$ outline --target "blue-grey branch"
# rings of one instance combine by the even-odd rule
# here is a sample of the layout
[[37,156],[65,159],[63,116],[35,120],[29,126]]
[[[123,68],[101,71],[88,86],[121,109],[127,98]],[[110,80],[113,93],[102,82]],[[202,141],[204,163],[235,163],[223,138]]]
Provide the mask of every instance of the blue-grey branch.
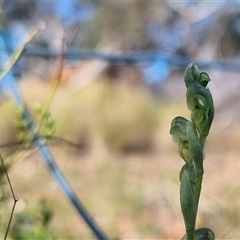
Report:
[[[55,162],[53,157],[44,142],[44,141],[38,133],[34,137],[34,143],[37,147],[39,152],[50,171],[50,172],[55,179],[58,184],[60,188],[75,208],[80,216],[84,219],[88,226],[93,232],[99,240],[108,240],[107,236],[100,228],[85,208],[84,206],[73,190]],[[28,130],[31,132],[35,132],[36,127],[32,121],[30,113],[26,107],[22,96],[14,77],[12,73],[8,72],[3,78],[2,81],[6,82],[7,84],[8,91],[11,92],[13,98],[18,106],[24,107],[25,111],[24,112],[24,117],[26,121],[31,123],[28,126]],[[7,53],[7,48],[6,39],[2,38],[4,43],[5,51]]]
[[[88,59],[97,59],[110,62],[115,63],[136,64],[147,63],[157,60],[156,59],[165,61],[172,66],[176,66],[185,69],[186,65],[190,62],[194,62],[198,67],[204,70],[213,69],[235,71],[240,71],[240,66],[239,62],[230,59],[226,60],[213,59],[210,61],[199,60],[188,57],[157,50],[151,51],[135,51],[123,54],[106,53],[97,51],[91,50],[70,49],[65,55],[67,60]],[[43,47],[27,47],[23,53],[26,56],[34,56],[43,58],[52,59],[59,57],[62,53],[55,52]]]

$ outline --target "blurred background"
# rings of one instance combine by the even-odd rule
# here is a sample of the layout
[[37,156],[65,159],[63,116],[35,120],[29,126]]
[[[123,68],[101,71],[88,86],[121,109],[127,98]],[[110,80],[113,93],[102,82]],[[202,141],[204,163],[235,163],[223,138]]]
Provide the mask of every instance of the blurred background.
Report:
[[[111,238],[130,239],[180,239],[184,233],[184,226],[179,203],[179,171],[184,163],[177,154],[177,147],[172,141],[169,131],[172,119],[178,115],[189,118],[190,114],[185,103],[184,70],[191,61],[199,66],[200,70],[208,72],[212,80],[209,85],[215,104],[215,118],[206,145],[205,171],[197,223],[198,227],[206,226],[214,231],[217,239],[240,239],[240,209],[240,151],[239,147],[240,137],[239,129],[240,105],[240,3],[225,1],[90,1],[14,1],[1,1],[0,62],[2,67],[8,56],[18,45],[23,37],[34,27],[38,26],[41,30],[27,46],[21,57],[13,67],[12,72],[19,85],[27,106],[33,115],[36,124],[40,124],[38,112],[47,100],[52,84],[59,80],[60,84],[50,106],[49,115],[54,122],[54,133],[50,135],[47,143],[55,160],[81,200],[97,222]],[[9,233],[9,239],[91,239],[95,237],[61,192],[36,150],[31,144],[27,145],[18,144],[22,137],[19,127],[19,113],[8,91],[8,81],[1,81],[0,130],[0,142],[1,152],[7,165],[10,178],[18,201]],[[13,203],[10,190],[3,173],[0,179],[1,184],[0,203],[1,235],[4,235]],[[7,45],[7,51],[3,44],[4,40]]]

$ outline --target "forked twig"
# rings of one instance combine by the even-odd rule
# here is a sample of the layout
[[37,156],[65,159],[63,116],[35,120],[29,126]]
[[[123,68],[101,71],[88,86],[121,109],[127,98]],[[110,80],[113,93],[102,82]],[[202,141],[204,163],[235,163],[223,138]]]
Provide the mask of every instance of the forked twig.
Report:
[[4,240],[6,240],[8,235],[12,220],[13,216],[17,201],[19,200],[17,199],[13,190],[13,188],[9,177],[5,166],[4,163],[3,159],[1,154],[0,153],[1,164],[2,162],[3,169],[5,173],[7,180],[8,183],[11,191],[12,196],[14,200],[13,206],[11,212],[11,213],[7,227],[4,238]]

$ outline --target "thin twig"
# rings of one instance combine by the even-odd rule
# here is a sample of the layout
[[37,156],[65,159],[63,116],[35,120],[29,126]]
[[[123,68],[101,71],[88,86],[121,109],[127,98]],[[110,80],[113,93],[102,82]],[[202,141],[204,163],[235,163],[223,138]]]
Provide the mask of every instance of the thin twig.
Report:
[[56,136],[53,136],[48,140],[53,141],[53,145],[55,141],[57,145],[58,144],[62,144],[67,146],[70,147],[74,148],[79,150],[84,148],[84,144],[82,144],[76,143],[66,139]]
[[2,157],[0,153],[0,157],[4,172],[5,172],[7,179],[11,192],[12,196],[14,200],[13,206],[11,212],[11,213],[7,227],[4,238],[4,240],[6,240],[8,235],[12,220],[15,208],[18,200],[15,195],[10,179],[7,172],[6,168],[4,164],[3,158]]
[[[74,142],[71,141],[57,136],[52,136],[48,138],[47,138],[43,135],[41,135],[41,138],[46,140],[46,143],[50,145],[55,143],[58,144],[65,144],[67,146],[74,148],[79,149],[83,148],[83,144],[81,144]],[[28,143],[30,144],[29,148],[31,148],[31,145],[29,140],[23,140],[19,141],[11,142],[0,144],[0,149],[7,149],[11,148],[18,147],[18,149],[23,145]]]

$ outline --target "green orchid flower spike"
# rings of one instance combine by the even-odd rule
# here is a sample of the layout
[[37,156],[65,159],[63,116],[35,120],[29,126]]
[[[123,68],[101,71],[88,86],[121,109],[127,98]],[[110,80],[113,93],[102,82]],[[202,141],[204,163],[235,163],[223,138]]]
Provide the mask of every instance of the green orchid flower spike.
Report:
[[203,165],[205,140],[209,133],[214,116],[214,106],[211,91],[207,88],[207,84],[210,82],[210,78],[208,74],[204,72],[200,72],[197,66],[192,64],[189,64],[185,72],[184,79],[187,90],[186,97],[188,109],[191,111],[191,121],[179,116],[173,119],[170,130],[173,140],[178,146],[178,151],[179,155],[185,162],[185,163],[180,172],[180,202],[186,230],[186,234],[180,240],[215,240],[214,232],[208,228],[202,228],[195,230],[196,219],[197,215],[199,201],[204,170]]
[[214,116],[214,106],[211,91],[207,88],[207,85],[211,80],[208,74],[204,72],[200,72],[197,66],[190,64],[186,69],[184,78],[187,89],[186,97],[187,101],[187,105],[188,109],[192,112],[191,115],[191,119],[193,123],[197,129],[199,133],[202,146],[204,146],[206,137],[208,136],[209,132]]

